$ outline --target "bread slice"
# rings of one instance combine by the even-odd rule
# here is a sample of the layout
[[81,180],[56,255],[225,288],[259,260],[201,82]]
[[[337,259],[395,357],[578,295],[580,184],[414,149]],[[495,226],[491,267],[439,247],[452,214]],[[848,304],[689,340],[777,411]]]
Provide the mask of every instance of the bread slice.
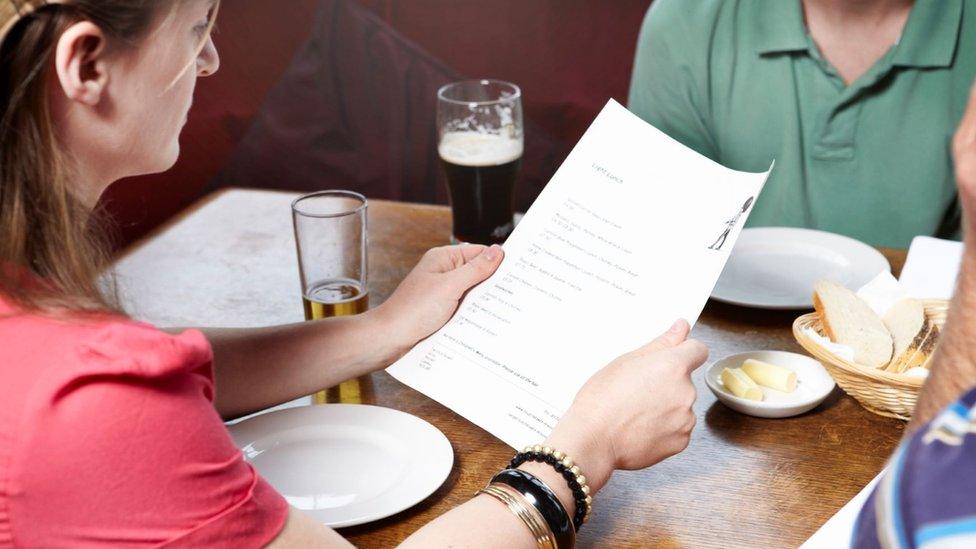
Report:
[[937,334],[937,328],[927,320],[922,302],[913,298],[908,298],[897,302],[885,315],[882,320],[892,336],[894,343],[893,358],[885,370],[897,373],[901,373],[915,366],[921,366],[926,363],[934,350]]
[[813,298],[815,308],[820,315],[826,335],[833,341],[853,348],[855,362],[871,368],[883,368],[892,360],[894,345],[893,339],[885,325],[876,313],[852,291],[839,284],[828,281],[820,281],[815,286]]
[[927,332],[919,336],[910,348],[909,352],[901,359],[897,363],[893,360],[887,369],[894,372],[901,373],[905,373],[915,367],[929,368],[930,363],[939,339],[940,331],[938,327],[930,322],[928,325]]

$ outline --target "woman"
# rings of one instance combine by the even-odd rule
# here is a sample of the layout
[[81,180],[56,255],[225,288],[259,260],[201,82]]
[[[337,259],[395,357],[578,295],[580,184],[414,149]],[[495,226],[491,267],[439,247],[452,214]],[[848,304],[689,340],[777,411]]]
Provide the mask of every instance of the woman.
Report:
[[976,71],[976,6],[969,0],[916,1],[912,0],[706,0],[700,1],[655,0],[647,15],[638,41],[628,108],[675,139],[726,166],[745,171],[764,171],[777,162],[748,222],[752,227],[769,225],[814,228],[848,235],[874,245],[905,248],[916,235],[958,237],[959,213],[948,142],[964,109],[969,88]]
[[[98,289],[97,274],[104,260],[92,211],[105,188],[118,178],[168,169],[179,155],[178,135],[186,119],[197,77],[213,75],[220,61],[209,35],[217,9],[216,0],[61,0],[57,2],[0,0],[0,371],[0,546],[149,545],[346,546],[342,537],[295,510],[243,461],[220,420],[301,396],[383,367],[449,319],[464,292],[491,274],[502,260],[500,247],[443,247],[428,252],[386,303],[363,315],[256,330],[213,330],[169,335],[125,317]],[[587,383],[545,443],[575,458],[576,468],[541,453],[521,455],[531,461],[505,474],[531,484],[520,491],[502,482],[432,522],[405,542],[406,546],[537,546],[539,541],[559,536],[566,548],[577,521],[590,503],[583,486],[596,494],[615,469],[644,468],[684,449],[693,425],[691,371],[706,359],[704,346],[687,338],[688,324],[682,321],[645,347],[616,359]],[[525,495],[530,488],[542,498],[534,503]]]

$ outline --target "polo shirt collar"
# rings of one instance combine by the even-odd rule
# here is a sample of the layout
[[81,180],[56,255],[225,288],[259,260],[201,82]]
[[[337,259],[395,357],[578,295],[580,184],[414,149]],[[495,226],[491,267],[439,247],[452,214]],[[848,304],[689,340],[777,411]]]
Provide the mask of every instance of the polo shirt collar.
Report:
[[963,5],[962,0],[916,0],[892,60],[893,65],[912,67],[951,67],[955,53],[961,24]]
[[[963,0],[916,0],[892,60],[893,65],[912,67],[950,67],[955,53],[962,18]],[[761,1],[753,2],[758,27],[756,35],[756,50],[760,55],[801,51],[808,51],[810,46],[800,0]]]
[[752,3],[757,24],[756,43],[756,49],[759,55],[809,50],[809,43],[801,4],[801,0],[784,0],[764,1],[760,0]]

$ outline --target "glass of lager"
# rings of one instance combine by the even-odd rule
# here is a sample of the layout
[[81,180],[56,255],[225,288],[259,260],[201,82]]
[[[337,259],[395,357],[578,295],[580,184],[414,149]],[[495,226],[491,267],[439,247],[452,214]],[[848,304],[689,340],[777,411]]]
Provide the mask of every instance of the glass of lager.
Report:
[[[307,321],[337,316],[360,314],[368,309],[367,273],[367,199],[360,194],[351,191],[329,190],[304,195],[292,202],[292,213],[305,317]],[[338,386],[315,394],[314,401],[318,404],[329,402],[362,403],[364,393],[369,389],[370,379],[365,376],[359,379],[347,381]]]
[[502,244],[514,228],[514,188],[523,152],[523,118],[520,88],[514,84],[497,80],[468,80],[445,85],[437,93],[438,150],[446,175],[453,217],[452,243]]

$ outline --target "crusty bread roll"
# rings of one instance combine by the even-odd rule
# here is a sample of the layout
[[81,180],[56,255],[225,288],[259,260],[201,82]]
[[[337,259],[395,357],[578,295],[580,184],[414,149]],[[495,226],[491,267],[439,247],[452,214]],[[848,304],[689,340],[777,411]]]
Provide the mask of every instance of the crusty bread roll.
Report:
[[896,373],[902,373],[913,367],[925,365],[931,356],[938,338],[938,328],[927,320],[922,302],[912,297],[898,302],[885,314],[883,321],[894,341],[893,359],[885,369]]
[[893,339],[885,325],[875,312],[853,292],[841,285],[831,281],[820,281],[815,286],[813,298],[815,308],[820,315],[826,335],[833,341],[853,348],[855,354],[854,358],[856,363],[873,368],[883,368],[892,360],[894,344]]

